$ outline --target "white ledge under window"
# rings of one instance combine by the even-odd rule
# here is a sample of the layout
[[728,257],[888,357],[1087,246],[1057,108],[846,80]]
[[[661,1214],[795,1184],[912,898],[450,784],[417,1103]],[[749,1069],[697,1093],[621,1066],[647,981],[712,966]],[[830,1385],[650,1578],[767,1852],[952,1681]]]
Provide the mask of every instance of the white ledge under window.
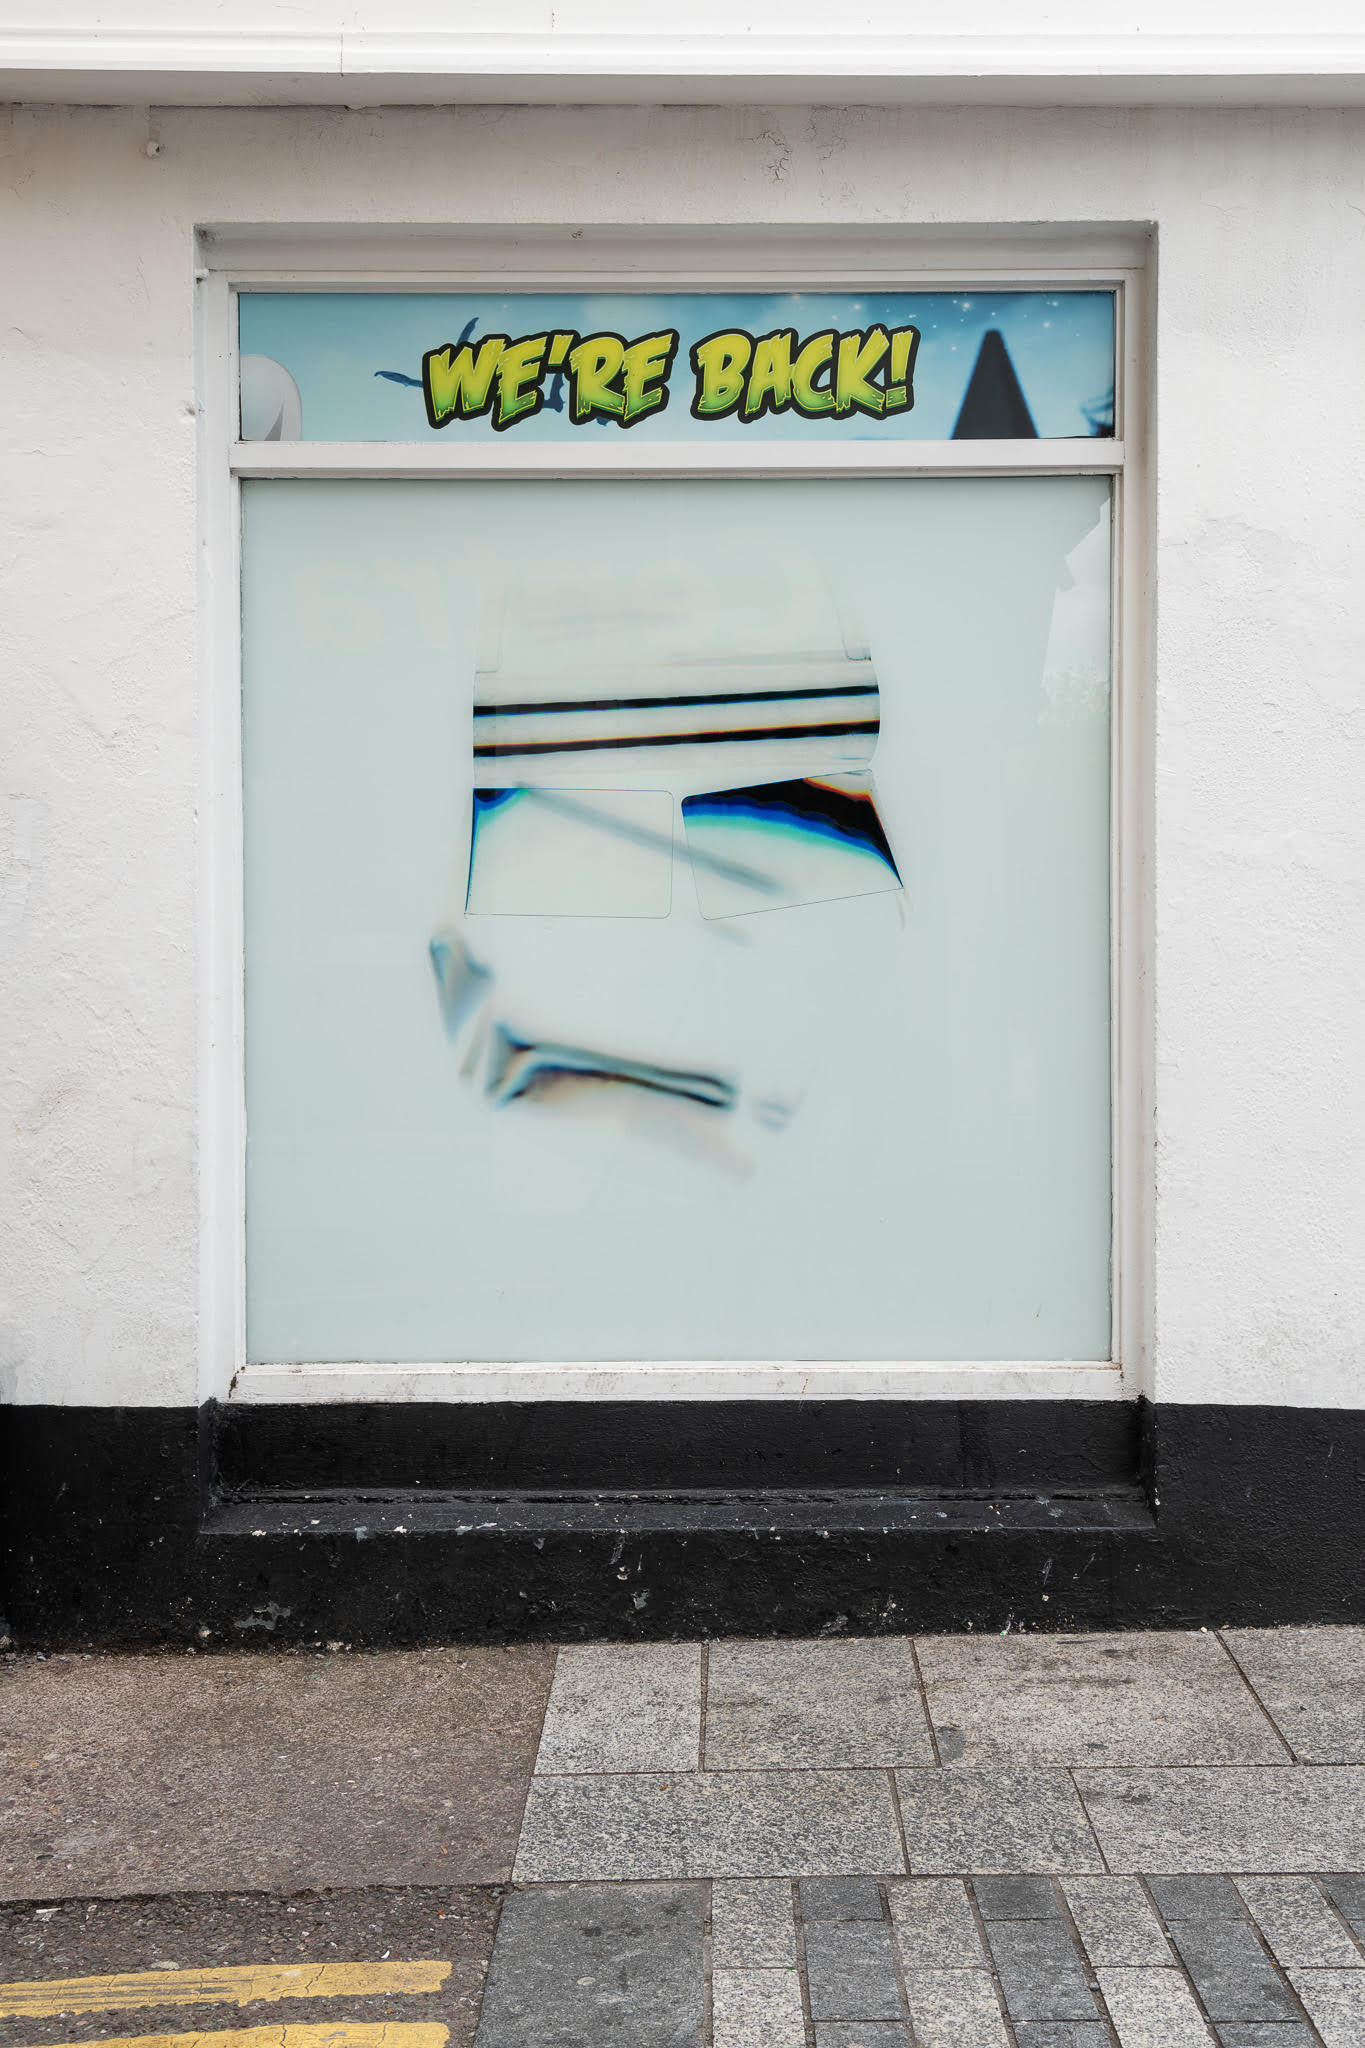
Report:
[[863,104],[1264,104],[1345,105],[1365,103],[1365,34],[1350,32],[1045,35],[888,35],[808,36],[755,32],[739,36],[350,31],[331,27],[284,31],[188,26],[108,26],[89,24],[0,28],[0,95],[9,100],[113,104],[347,105],[633,101],[802,103],[828,96]]
[[1125,1393],[1121,1368],[1114,1362],[852,1362],[655,1362],[407,1364],[247,1364],[235,1374],[228,1399],[238,1403],[327,1403],[351,1401],[711,1400],[1060,1399],[1121,1400]]

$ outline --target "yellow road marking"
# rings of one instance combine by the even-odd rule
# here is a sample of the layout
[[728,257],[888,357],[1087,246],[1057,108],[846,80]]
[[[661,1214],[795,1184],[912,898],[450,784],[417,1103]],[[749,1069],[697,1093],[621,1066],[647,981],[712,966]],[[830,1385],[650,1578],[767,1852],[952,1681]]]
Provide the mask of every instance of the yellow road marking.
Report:
[[[394,1961],[390,1962],[232,1966],[0,1984],[0,2018],[45,2018],[64,2013],[105,2010],[116,2011],[172,2004],[237,2004],[293,1998],[390,1995],[436,1991],[449,1975],[450,1961]],[[253,2029],[241,2034],[183,2038],[246,2042]],[[284,2030],[292,2035],[311,2034],[315,2030],[295,2028]],[[261,2037],[273,2040],[279,2029],[264,2029]],[[433,2048],[433,2044],[413,2041],[408,2048]],[[286,2048],[309,2048],[302,2040],[286,2044]]]
[[[329,2025],[278,2025],[232,2031],[152,2035],[101,2041],[94,2048],[445,2048],[450,2030],[442,2023],[363,2023],[339,2022]],[[91,2043],[60,2044],[60,2048],[92,2048]]]

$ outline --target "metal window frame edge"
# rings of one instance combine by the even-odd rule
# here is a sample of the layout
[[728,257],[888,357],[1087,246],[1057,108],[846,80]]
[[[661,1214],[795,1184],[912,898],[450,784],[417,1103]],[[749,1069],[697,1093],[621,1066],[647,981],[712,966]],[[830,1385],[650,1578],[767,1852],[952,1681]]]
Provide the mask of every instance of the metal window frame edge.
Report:
[[[650,266],[639,262],[640,228],[408,230],[202,226],[196,235],[196,355],[199,433],[199,821],[200,1398],[301,1403],[351,1399],[646,1399],[1131,1398],[1149,1392],[1152,1313],[1152,731],[1155,229],[1081,224],[1044,236],[1035,228],[856,229],[659,230]],[[510,1361],[251,1363],[246,1359],[245,1038],[241,751],[241,481],[261,477],[833,476],[868,473],[868,444],[813,450],[657,443],[641,448],[446,448],[426,442],[242,444],[236,436],[236,302],[240,290],[731,290],[742,281],[749,289],[1114,289],[1117,313],[1115,438],[1099,443],[913,443],[874,451],[877,475],[1107,474],[1112,476],[1111,1009],[1111,1356],[1108,1360],[976,1361]]]

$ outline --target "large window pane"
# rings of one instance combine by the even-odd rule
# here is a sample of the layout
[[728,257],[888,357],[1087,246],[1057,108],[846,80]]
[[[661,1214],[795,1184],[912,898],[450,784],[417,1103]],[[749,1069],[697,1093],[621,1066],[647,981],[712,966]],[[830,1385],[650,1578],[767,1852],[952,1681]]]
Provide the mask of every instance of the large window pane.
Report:
[[243,492],[249,1356],[258,1360],[749,1358],[1095,1358],[1109,1355],[1109,483],[1104,479],[805,482],[252,482]]

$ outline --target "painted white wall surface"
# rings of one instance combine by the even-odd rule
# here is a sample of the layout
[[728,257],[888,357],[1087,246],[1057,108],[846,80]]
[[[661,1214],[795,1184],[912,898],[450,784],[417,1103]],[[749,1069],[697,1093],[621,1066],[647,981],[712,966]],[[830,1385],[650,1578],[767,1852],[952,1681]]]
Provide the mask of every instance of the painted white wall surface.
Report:
[[0,540],[7,590],[0,720],[0,940],[3,944],[0,1387],[18,1401],[187,1404],[197,1398],[196,432],[193,339],[196,222],[955,223],[1155,222],[1159,257],[1156,323],[1155,1014],[1154,1396],[1164,1400],[1365,1405],[1365,809],[1364,620],[1365,117],[1354,113],[600,109],[160,112],[156,158],[138,111],[14,111],[2,117],[5,332]]

